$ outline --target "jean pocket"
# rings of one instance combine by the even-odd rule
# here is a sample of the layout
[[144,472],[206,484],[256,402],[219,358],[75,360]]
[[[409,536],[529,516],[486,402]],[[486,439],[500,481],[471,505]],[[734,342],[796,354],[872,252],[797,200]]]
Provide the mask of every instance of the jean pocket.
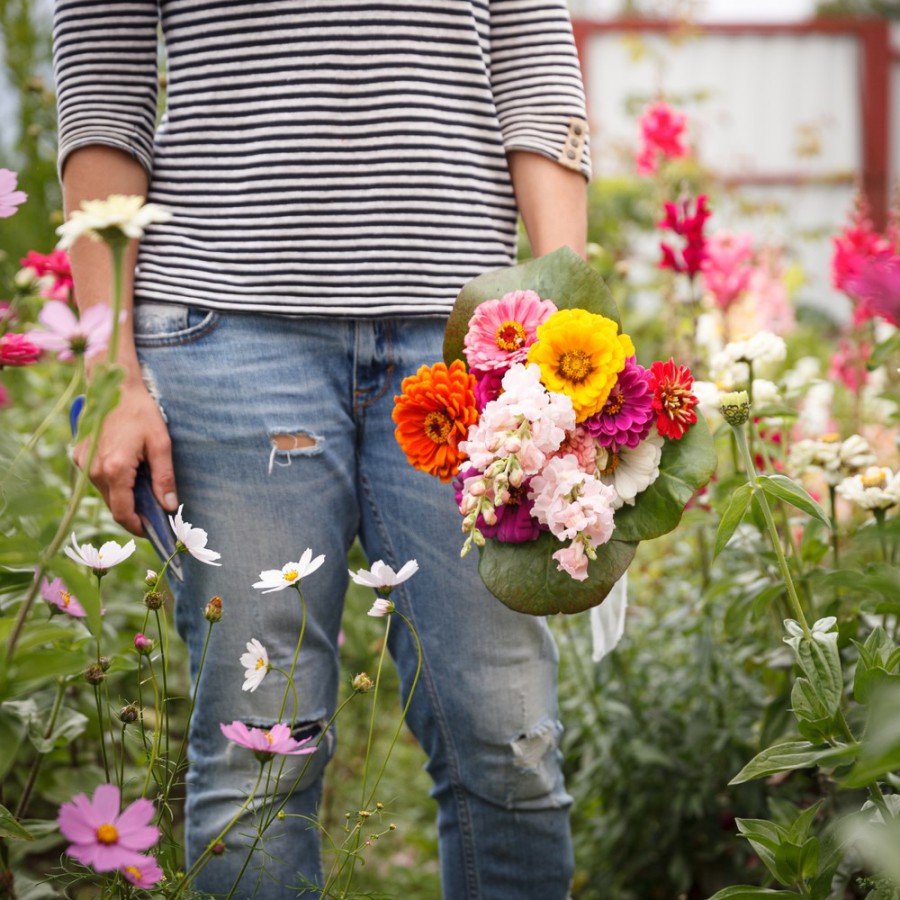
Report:
[[182,345],[192,343],[208,335],[218,326],[221,317],[218,312],[177,303],[143,302],[135,305],[133,317],[135,344],[139,347],[154,347]]

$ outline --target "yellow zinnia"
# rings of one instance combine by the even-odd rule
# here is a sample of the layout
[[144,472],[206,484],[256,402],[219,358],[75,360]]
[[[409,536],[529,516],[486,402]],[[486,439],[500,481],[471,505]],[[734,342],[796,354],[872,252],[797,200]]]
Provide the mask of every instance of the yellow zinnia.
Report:
[[530,347],[527,362],[538,364],[541,370],[541,381],[548,390],[567,394],[572,400],[576,416],[576,421],[580,422],[602,410],[627,358],[635,353],[631,339],[625,334],[618,334],[618,326],[613,320],[581,309],[567,309],[556,312],[537,328],[537,342]]

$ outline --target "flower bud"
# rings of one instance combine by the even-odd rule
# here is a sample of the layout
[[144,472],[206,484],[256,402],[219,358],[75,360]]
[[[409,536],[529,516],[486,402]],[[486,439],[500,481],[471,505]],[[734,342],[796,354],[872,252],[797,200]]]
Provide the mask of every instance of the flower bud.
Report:
[[473,541],[476,546],[481,547],[485,546],[485,539],[482,533],[478,529],[474,529],[472,533],[472,537]]
[[367,673],[363,672],[356,675],[351,682],[353,690],[359,693],[365,693],[371,691],[375,686],[374,682]]
[[487,525],[492,525],[496,524],[497,520],[496,512],[492,506],[487,506],[482,509],[482,517]]
[[139,717],[139,711],[137,707],[131,703],[119,709],[118,717],[121,722],[126,725],[131,724],[137,721]]
[[467,489],[467,493],[473,497],[479,497],[484,495],[486,491],[486,486],[483,479],[473,482]]
[[512,436],[507,438],[504,444],[504,448],[507,454],[514,454],[519,452],[522,447],[521,439],[516,436]]
[[151,610],[157,610],[161,608],[163,604],[163,596],[161,592],[152,590],[145,593],[143,600],[145,606]]
[[154,587],[159,579],[159,576],[157,572],[151,569],[147,569],[146,574],[144,579],[144,583],[149,587]]
[[154,644],[153,640],[148,638],[141,633],[136,633],[134,640],[134,646],[138,653],[142,655],[147,655],[152,651]]
[[210,849],[210,853],[215,856],[219,856],[223,855],[226,849],[225,844],[221,841],[217,841]]
[[85,678],[91,685],[99,685],[104,680],[106,676],[101,667],[98,663],[93,663],[87,667],[84,673]]
[[109,658],[105,656],[100,656],[98,659],[98,664],[104,673],[108,671],[111,665],[111,662]]
[[222,601],[220,596],[214,596],[207,605],[204,610],[204,616],[209,622],[214,623],[220,621],[222,614]]
[[740,426],[747,422],[750,416],[750,404],[749,397],[746,391],[737,391],[720,395],[720,410],[727,423],[735,427]]
[[517,488],[521,486],[524,480],[525,472],[520,466],[514,466],[509,473],[509,484],[513,487]]

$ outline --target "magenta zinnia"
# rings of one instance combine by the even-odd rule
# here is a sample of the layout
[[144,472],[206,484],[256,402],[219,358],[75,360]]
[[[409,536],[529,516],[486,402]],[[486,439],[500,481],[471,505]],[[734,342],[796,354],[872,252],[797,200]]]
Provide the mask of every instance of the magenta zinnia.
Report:
[[537,327],[558,309],[551,300],[542,300],[535,291],[526,290],[507,293],[502,298],[487,301],[479,305],[470,319],[467,332],[464,339],[465,353],[470,370],[485,372],[496,369],[505,370],[515,363],[525,361],[529,348],[536,338]]
[[633,357],[629,357],[601,411],[583,422],[584,429],[603,446],[614,449],[620,446],[634,447],[650,433],[653,420],[653,395],[649,383],[649,372],[637,363]]

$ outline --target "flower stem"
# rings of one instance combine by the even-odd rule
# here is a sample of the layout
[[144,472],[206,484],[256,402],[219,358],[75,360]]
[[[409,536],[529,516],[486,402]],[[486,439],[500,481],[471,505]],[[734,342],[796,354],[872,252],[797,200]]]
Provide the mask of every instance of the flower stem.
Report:
[[100,746],[106,781],[110,782],[109,766],[104,735],[104,719],[102,711],[102,705],[100,688],[99,684],[94,686],[95,699],[98,719],[98,727],[100,735]]
[[811,640],[811,632],[801,605],[775,522],[764,491],[760,488],[755,475],[755,470],[743,427],[733,426],[733,431],[746,468],[747,478],[760,505],[782,576],[786,586],[791,608],[806,637]]
[[[23,819],[35,783],[45,755],[39,753],[34,760],[15,812],[15,819]],[[64,678],[57,678],[57,691],[48,724],[42,736],[48,740],[52,734],[61,708],[65,690],[65,682]]]
[[877,531],[882,554],[882,558],[885,563],[890,563],[890,555],[887,541],[885,533],[885,519],[886,513],[884,509],[874,508],[873,513],[875,518]]

